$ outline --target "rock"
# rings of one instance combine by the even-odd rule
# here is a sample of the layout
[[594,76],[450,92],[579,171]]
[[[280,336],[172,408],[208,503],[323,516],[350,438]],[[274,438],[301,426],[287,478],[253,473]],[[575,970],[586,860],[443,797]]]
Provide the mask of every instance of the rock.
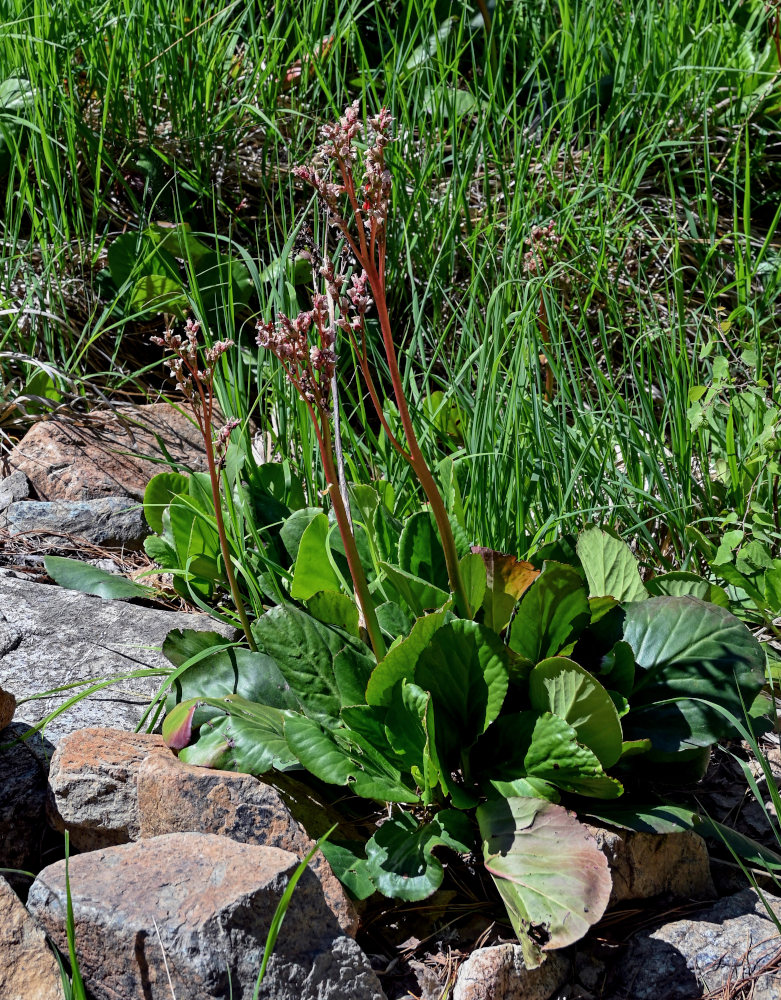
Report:
[[[20,740],[31,728],[16,721],[4,730],[0,739],[0,868],[19,869],[23,871],[39,870],[43,839],[46,829],[46,807],[48,762],[54,747],[39,735],[35,735],[24,741]],[[25,887],[30,883],[25,876],[6,872],[6,878],[15,887]]]
[[139,837],[139,824],[137,778],[139,767],[146,758],[152,756],[174,758],[160,735],[139,734],[104,728],[87,728],[67,735],[60,742],[52,756],[49,775],[48,816],[53,827],[60,831],[69,830],[71,844],[81,852],[126,843]]
[[12,469],[26,473],[40,500],[82,500],[121,495],[141,500],[147,483],[156,473],[169,468],[158,463],[166,457],[158,441],[158,437],[168,455],[185,468],[201,470],[205,465],[203,441],[195,425],[184,415],[168,404],[160,403],[137,407],[121,408],[115,412],[95,411],[80,424],[54,419],[35,423],[9,454],[8,463]]
[[[330,826],[329,818],[321,808],[319,816],[313,805],[302,798],[297,801],[285,800],[277,790],[250,775],[197,767],[179,762],[170,752],[166,755],[148,756],[140,765],[138,771],[138,808],[141,837],[152,837],[168,833],[198,831],[229,837],[241,843],[280,848],[303,858],[315,843],[307,831],[315,837],[322,835]],[[358,917],[342,885],[334,875],[324,856],[318,851],[310,864],[321,883],[325,899],[345,933],[354,936],[358,928]]]
[[607,858],[613,882],[609,906],[630,900],[644,899],[665,893],[681,898],[712,899],[715,895],[707,849],[704,840],[693,831],[667,834],[656,834],[589,826],[589,830]]
[[[81,855],[70,860],[70,885],[73,902],[76,948],[81,972],[93,1000],[169,1000],[173,992],[178,1000],[225,1000],[231,988],[234,1000],[250,1000],[274,910],[298,862],[294,855],[274,848],[253,846],[209,834],[186,833],[167,835]],[[342,934],[325,902],[315,874],[307,869],[298,882],[260,992],[263,1000],[383,1000],[384,995],[367,959],[355,941]],[[66,946],[64,861],[43,870],[29,892],[28,907],[58,946]]]
[[[237,632],[205,616],[163,611],[115,601],[109,601],[52,586],[0,576],[0,686],[13,691],[17,699],[48,692],[69,683],[84,682],[91,684],[142,669],[167,669],[171,666],[159,650],[168,632],[175,628],[213,630],[232,637]],[[46,728],[46,736],[55,743],[65,734],[89,726],[108,724],[133,731],[160,683],[159,675],[124,680],[91,694],[52,721]],[[17,717],[32,724],[51,713],[84,688],[73,688],[17,707]]]
[[20,502],[12,503],[0,517],[0,526],[12,536],[32,535],[39,546],[53,546],[76,539],[104,548],[139,550],[149,530],[141,507],[126,496],[113,496],[84,501]]
[[[722,900],[691,918],[672,922],[652,932],[644,932],[635,936],[617,973],[615,986],[616,996],[633,1000],[686,1000],[716,993],[730,983],[729,996],[735,995],[741,979],[757,976],[751,994],[753,1000],[776,1000],[781,994],[781,968],[761,972],[781,952],[781,936],[755,890],[747,889]],[[781,919],[781,899],[765,895],[777,918]]]
[[14,695],[0,687],[0,734],[12,722],[16,706],[16,700]]
[[532,970],[526,969],[520,945],[504,944],[498,946],[479,949],[472,953],[459,969],[452,1000],[548,1000],[567,979],[569,972],[569,963],[559,952],[549,952],[541,966]]
[[21,471],[17,470],[10,475],[0,480],[0,511],[5,510],[9,505],[18,501],[26,500],[30,494],[30,484],[25,474]]
[[34,921],[6,881],[0,875],[0,996],[5,1000],[63,1000],[64,994],[58,965],[41,929]]

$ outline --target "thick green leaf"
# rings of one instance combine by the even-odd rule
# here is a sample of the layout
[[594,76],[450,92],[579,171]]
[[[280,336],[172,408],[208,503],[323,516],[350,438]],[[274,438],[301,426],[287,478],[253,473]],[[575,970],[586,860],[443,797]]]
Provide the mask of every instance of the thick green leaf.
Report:
[[506,555],[490,549],[474,546],[471,551],[481,557],[486,567],[486,588],[482,604],[484,612],[484,624],[499,634],[509,623],[515,605],[539,573],[531,563],[521,561],[511,555]]
[[685,807],[663,802],[634,804],[630,807],[624,804],[602,803],[589,804],[587,808],[582,810],[582,815],[589,817],[607,825],[644,833],[669,834],[689,831],[696,828],[700,833],[700,818],[697,813]]
[[439,629],[419,656],[414,679],[416,684],[433,694],[438,748],[443,757],[443,767],[452,756],[470,747],[499,714],[508,688],[509,668],[509,654],[496,634],[484,626],[465,620],[453,620]]
[[[290,750],[284,736],[284,714],[278,710],[262,705],[253,705],[251,710],[242,715],[234,715],[229,706],[229,716],[202,728],[198,742],[182,751],[178,757],[185,762],[256,775],[261,775],[273,768],[282,771],[299,768],[297,758]],[[205,758],[209,753],[218,749],[223,744],[227,745],[216,763],[207,764]]]
[[306,603],[307,609],[316,619],[325,624],[339,627],[355,637],[359,637],[359,611],[353,599],[345,594],[332,591],[325,591],[314,594]]
[[340,591],[341,582],[330,561],[328,540],[330,532],[328,517],[324,513],[320,513],[309,522],[302,534],[295,560],[295,566],[290,595],[296,600],[305,601],[322,591]]
[[485,563],[480,554],[469,552],[459,560],[459,569],[469,605],[474,614],[482,607],[487,585],[487,572]]
[[170,313],[180,318],[184,317],[189,306],[189,302],[185,293],[180,279],[163,274],[144,274],[137,279],[133,285],[130,296],[129,306],[133,309],[143,312],[151,311],[159,313]]
[[[227,582],[220,568],[222,555],[212,507],[194,496],[186,496],[181,494],[174,497],[166,511],[180,566],[188,571],[188,582],[199,594],[210,596],[214,582]],[[195,485],[192,476],[190,480],[191,490]]]
[[417,794],[402,782],[400,771],[395,767],[365,739],[356,733],[344,728],[326,731],[316,722],[303,716],[296,716],[286,719],[285,736],[291,749],[306,770],[326,783],[344,786],[357,795],[383,802],[399,802],[414,803],[419,800]]
[[521,600],[511,626],[509,644],[512,650],[534,664],[562,651],[569,651],[580,633],[590,621],[591,615],[588,599],[582,577],[574,568],[563,564],[546,562],[541,573],[528,589]]
[[440,607],[449,599],[449,594],[428,582],[387,563],[380,563],[380,567],[386,574],[390,583],[406,603],[416,617],[421,616],[426,612]]
[[415,620],[398,604],[394,602],[388,601],[377,607],[376,612],[378,621],[383,632],[393,640],[409,634]]
[[729,599],[725,591],[720,587],[692,573],[680,571],[676,571],[659,575],[646,582],[646,588],[652,596],[690,596],[729,609]]
[[334,675],[339,692],[342,706],[364,705],[365,700],[365,693],[368,681],[376,664],[374,657],[370,654],[348,645],[335,656],[333,661]]
[[143,505],[145,518],[151,529],[159,533],[163,531],[163,512],[177,494],[187,493],[189,477],[176,473],[166,472],[154,476],[148,483],[144,493]]
[[597,527],[586,528],[579,536],[577,544],[577,554],[585,571],[589,587],[589,597],[611,596],[618,601],[623,602],[645,600],[648,595],[641,579],[636,559],[624,541]]
[[[490,788],[501,797],[506,799],[517,797],[540,799],[558,803],[560,799],[559,791],[555,787],[544,781],[534,778],[517,778],[510,781],[494,780],[489,782]],[[495,794],[489,794],[488,798],[495,798]]]
[[296,561],[302,537],[310,523],[324,514],[320,508],[304,507],[295,510],[285,521],[280,530],[280,537],[293,563]]
[[598,758],[592,751],[578,742],[576,731],[562,719],[550,713],[544,713],[538,720],[535,726],[530,747],[524,761],[526,776],[543,780],[567,792],[602,799],[618,798],[624,790],[620,782],[606,775]]
[[485,865],[496,883],[522,947],[526,966],[532,969],[542,963],[541,951],[563,948],[582,938],[590,927],[600,920],[608,904],[612,886],[607,860],[588,831],[565,808],[546,801],[520,797],[488,802],[478,808],[477,817],[482,837]]
[[[164,654],[177,666],[196,656],[201,657],[174,680],[166,705],[167,711],[171,712],[176,704],[194,699],[217,699],[236,694],[248,702],[270,706],[279,710],[301,711],[301,705],[273,659],[264,653],[233,646],[225,647],[225,638],[215,633],[200,633],[192,631],[170,633],[163,647]],[[221,711],[204,703],[196,712],[191,723],[196,731],[207,721],[219,716]]]
[[627,739],[650,738],[657,751],[674,752],[686,747],[705,747],[733,731],[730,723],[719,710],[704,703],[712,702],[739,719],[743,718],[743,705],[750,705],[764,683],[764,655],[761,647],[746,626],[724,609],[689,597],[657,597],[627,606],[623,638],[632,648],[637,666],[635,688],[630,699],[632,709],[622,722]]
[[585,668],[565,657],[552,657],[541,662],[531,672],[529,678],[529,695],[532,707],[541,713],[548,711],[564,720],[575,729],[578,741],[590,749],[599,759],[604,768],[608,768],[617,762],[622,753],[622,731],[619,717],[613,702],[605,688]]
[[443,590],[448,590],[448,576],[446,562],[436,526],[431,515],[426,510],[414,514],[406,520],[399,539],[398,555],[399,567],[407,573],[433,584]]
[[271,656],[304,708],[307,714],[329,726],[336,725],[342,702],[334,671],[334,658],[353,642],[358,650],[363,645],[331,627],[324,625],[301,610],[291,606],[277,606],[253,622],[252,631],[260,649]]
[[413,683],[402,682],[395,687],[391,704],[385,719],[385,730],[389,744],[403,759],[404,767],[411,772],[421,790],[424,805],[433,801],[432,791],[440,783],[441,773],[435,744],[435,721],[431,694]]
[[360,900],[366,899],[377,890],[368,874],[366,859],[356,852],[364,846],[345,841],[336,841],[330,839],[321,844],[321,850],[336,876],[349,891],[353,898]]
[[404,526],[402,521],[394,516],[384,503],[380,503],[375,510],[373,520],[373,528],[374,536],[380,555],[384,561],[391,561],[397,559],[399,539]]
[[443,866],[432,853],[435,848],[443,846],[464,853],[469,852],[474,847],[474,836],[469,822],[465,814],[452,810],[439,811],[431,822],[419,826],[417,820],[409,813],[403,812],[384,822],[366,845],[367,872],[379,891],[389,897],[412,901],[422,900],[431,895],[441,884],[443,877]]
[[420,654],[430,641],[435,632],[444,625],[448,611],[446,607],[419,618],[415,621],[409,634],[391,646],[386,655],[377,665],[369,679],[365,694],[368,704],[390,706],[392,692],[397,683],[402,679],[413,680],[415,675],[415,670]]
[[781,610],[781,560],[776,559],[772,568],[766,569],[764,576],[764,594],[767,606],[774,614],[778,614]]
[[133,598],[148,598],[155,593],[153,588],[139,585],[121,575],[111,573],[78,560],[63,557],[49,556],[44,558],[44,564],[47,574],[61,587],[101,597],[106,600],[123,600]]

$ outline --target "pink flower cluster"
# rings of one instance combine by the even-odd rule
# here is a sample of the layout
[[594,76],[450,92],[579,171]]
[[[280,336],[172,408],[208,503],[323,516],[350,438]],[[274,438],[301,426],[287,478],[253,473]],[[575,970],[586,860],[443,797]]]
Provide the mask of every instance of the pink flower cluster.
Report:
[[[341,184],[330,179],[330,171],[323,175],[312,166],[305,165],[294,169],[294,174],[313,186],[328,209],[330,223],[345,232],[347,226],[343,213],[343,197],[347,196],[355,213],[362,215],[364,228],[371,232],[373,226],[382,229],[386,224],[392,180],[390,171],[385,167],[385,149],[391,141],[390,130],[393,120],[388,109],[382,109],[379,114],[369,119],[365,129],[360,119],[360,103],[356,100],[345,112],[338,122],[326,125],[320,131],[322,142],[316,157],[336,166],[341,176]],[[363,131],[373,133],[363,160],[363,176],[357,187],[352,170],[358,159],[354,139]]]
[[188,317],[185,324],[184,336],[175,333],[168,327],[162,337],[154,336],[150,338],[152,342],[173,352],[174,357],[165,361],[170,373],[170,377],[175,379],[178,387],[188,399],[198,404],[198,396],[193,394],[191,382],[193,378],[208,385],[212,382],[215,366],[219,357],[231,348],[235,344],[233,340],[218,341],[204,351],[206,366],[204,370],[198,370],[198,336],[201,325]]
[[[276,323],[260,320],[257,324],[257,346],[270,350],[281,362],[288,378],[306,401],[323,412],[327,412],[331,380],[335,372],[336,355],[333,349],[335,341],[335,329],[330,320],[327,296],[318,293],[313,299],[313,308],[298,315],[294,320],[281,313]],[[318,337],[314,344],[310,344],[309,333],[313,326]]]

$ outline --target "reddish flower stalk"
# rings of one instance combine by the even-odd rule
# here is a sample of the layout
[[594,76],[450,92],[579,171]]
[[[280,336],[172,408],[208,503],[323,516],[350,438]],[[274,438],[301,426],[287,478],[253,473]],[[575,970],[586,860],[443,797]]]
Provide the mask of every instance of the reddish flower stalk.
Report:
[[[363,568],[361,564],[347,509],[340,490],[334,459],[330,423],[330,391],[336,363],[336,356],[333,349],[336,335],[335,324],[330,320],[327,296],[316,294],[310,311],[301,313],[293,320],[281,313],[276,323],[258,321],[257,346],[271,350],[281,363],[288,379],[294,386],[307,407],[314,426],[330,496],[361,613],[372,647],[378,660],[386,653],[385,645]],[[313,328],[315,332],[314,343],[310,344],[309,334]],[[333,270],[324,269],[333,278]],[[342,316],[340,323],[350,322]]]
[[[391,140],[390,129],[393,119],[386,108],[367,122],[371,140],[363,157],[363,177],[356,183],[354,168],[358,160],[354,139],[363,129],[357,100],[338,121],[322,128],[323,144],[319,152],[328,165],[325,176],[309,166],[296,167],[295,174],[313,186],[328,211],[329,221],[343,236],[362,270],[348,294],[365,298],[367,284],[376,308],[395,399],[407,444],[406,451],[389,430],[368,362],[364,324],[365,307],[356,314],[357,323],[345,328],[353,341],[369,394],[382,426],[393,446],[411,465],[424,491],[438,527],[450,582],[460,613],[470,619],[472,613],[460,573],[457,551],[446,508],[417,440],[400,374],[386,298],[386,254],[387,222],[392,179],[385,162],[385,149]],[[351,211],[354,225],[349,224],[344,213],[345,198]],[[334,165],[341,183],[331,180]]]
[[177,386],[189,404],[203,439],[212,493],[218,536],[230,590],[250,650],[257,650],[233,569],[232,557],[223,518],[220,484],[220,473],[231,432],[239,423],[238,419],[229,420],[215,438],[213,429],[214,401],[212,390],[214,371],[219,357],[232,347],[234,342],[230,340],[216,342],[204,352],[206,363],[204,370],[199,369],[198,342],[199,324],[188,318],[185,325],[185,338],[167,329],[162,337],[151,337],[153,342],[172,351],[175,356],[166,362]]
[[[555,232],[555,224],[552,220],[547,226],[537,226],[533,228],[530,238],[531,247],[524,255],[523,266],[528,275],[536,275],[546,270],[548,260],[558,252],[562,237]],[[551,402],[556,392],[556,385],[549,357],[542,353],[539,358],[544,375],[544,397],[546,401]],[[551,343],[547,313],[542,287],[539,294],[538,323],[543,342],[549,347]]]

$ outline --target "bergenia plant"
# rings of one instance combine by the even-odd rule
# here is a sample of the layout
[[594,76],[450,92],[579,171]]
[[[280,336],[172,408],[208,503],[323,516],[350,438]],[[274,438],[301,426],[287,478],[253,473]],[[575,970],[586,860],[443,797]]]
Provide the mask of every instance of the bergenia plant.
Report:
[[[386,111],[368,121],[366,153],[360,158],[356,141],[362,128],[356,104],[324,131],[319,167],[301,168],[299,175],[313,185],[358,265],[349,277],[328,260],[320,270],[326,293],[315,295],[310,311],[258,324],[258,343],[275,354],[312,415],[343,552],[333,543],[328,519],[318,508],[295,509],[278,530],[293,565],[289,593],[251,624],[258,652],[231,648],[219,634],[171,633],[163,650],[178,669],[167,705],[164,738],[189,763],[250,772],[283,783],[301,772],[367,803],[367,819],[381,802],[383,819],[366,841],[334,841],[322,849],[349,890],[361,899],[375,892],[406,900],[425,899],[442,884],[444,849],[483,857],[530,967],[542,961],[542,952],[572,944],[601,918],[611,895],[609,863],[576,813],[639,831],[693,828],[697,813],[666,802],[663,787],[697,777],[715,741],[732,732],[730,720],[746,707],[757,720],[763,715],[764,652],[746,627],[729,613],[726,593],[692,574],[673,573],[645,582],[627,543],[595,526],[546,546],[527,561],[468,543],[456,502],[457,534],[417,441],[397,362],[386,296],[386,236],[391,179],[384,160],[392,122]],[[361,516],[351,521],[332,452],[331,395],[340,332],[351,339],[370,397],[389,439],[416,472],[430,507],[399,521],[388,484],[353,484],[350,496]],[[370,364],[366,315],[375,309],[405,441],[394,438]],[[358,609],[334,568],[346,556]],[[191,347],[168,343],[180,356]]]

